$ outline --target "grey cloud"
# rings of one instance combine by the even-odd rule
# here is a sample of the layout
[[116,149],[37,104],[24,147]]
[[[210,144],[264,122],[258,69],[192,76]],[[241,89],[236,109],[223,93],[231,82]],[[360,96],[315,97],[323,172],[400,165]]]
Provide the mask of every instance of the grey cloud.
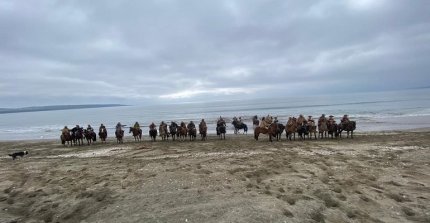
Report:
[[430,22],[429,5],[426,0],[408,1],[367,0],[347,1],[326,0],[322,1],[170,1],[61,1],[45,0],[32,3],[14,0],[0,2],[0,101],[4,107],[10,106],[58,103],[71,104],[96,102],[100,103],[125,102],[132,104],[165,102],[183,100],[198,100],[209,97],[214,99],[227,98],[267,97],[280,96],[279,92],[290,94],[300,90],[317,93],[334,93],[348,91],[363,91],[417,87],[430,85],[428,76],[430,55]]

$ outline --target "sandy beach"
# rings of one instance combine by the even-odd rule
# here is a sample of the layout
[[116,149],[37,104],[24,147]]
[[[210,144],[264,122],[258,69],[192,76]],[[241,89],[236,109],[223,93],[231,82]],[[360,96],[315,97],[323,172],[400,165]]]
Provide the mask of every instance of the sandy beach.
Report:
[[[354,139],[289,141],[284,138],[278,142],[270,143],[265,135],[258,141],[253,140],[252,129],[248,135],[227,135],[225,142],[211,135],[207,141],[150,142],[148,136],[144,137],[145,141],[135,143],[128,137],[125,144],[116,144],[111,137],[106,145],[99,142],[92,146],[70,147],[61,145],[59,140],[35,141],[18,141],[0,142],[0,222],[430,222],[430,129],[400,131],[356,133]],[[13,161],[7,153],[28,150],[30,154]]]

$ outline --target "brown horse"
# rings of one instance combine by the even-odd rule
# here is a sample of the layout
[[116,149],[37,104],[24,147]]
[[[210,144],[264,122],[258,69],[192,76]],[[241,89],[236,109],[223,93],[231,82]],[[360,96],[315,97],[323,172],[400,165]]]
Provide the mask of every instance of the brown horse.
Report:
[[176,122],[171,122],[171,123],[169,127],[170,133],[172,137],[172,139],[174,142],[177,134],[178,126]]
[[199,125],[199,132],[201,136],[202,139],[200,140],[206,140],[207,136],[207,126],[205,122],[201,122]]
[[318,126],[319,138],[322,138],[327,137],[328,128],[327,125],[327,120],[319,120],[318,122]]
[[135,140],[136,141],[141,141],[142,135],[142,130],[140,128],[130,127],[129,129],[129,133],[132,133]]
[[353,137],[353,132],[356,128],[356,122],[354,121],[346,121],[348,122],[344,122],[339,125],[339,129],[338,130],[340,138],[342,137],[341,133],[343,132],[341,131],[347,131],[347,139],[349,136],[350,131],[351,133],[351,140]]
[[317,139],[316,133],[317,131],[317,125],[316,127],[315,123],[316,122],[310,121],[308,122],[307,123],[308,130],[309,132],[308,139],[311,139],[312,138],[312,134],[313,134],[315,139]]
[[331,136],[332,140],[334,136],[337,138],[339,134],[338,131],[338,125],[335,123],[334,122],[332,123],[329,122],[327,126],[328,130],[328,135]]
[[84,135],[87,141],[88,146],[89,145],[96,141],[96,133],[92,132],[94,131],[88,131],[86,128],[84,131]]
[[124,130],[120,130],[122,131],[116,131],[115,134],[117,141],[117,143],[123,143]]
[[268,129],[264,128],[263,128],[259,126],[254,130],[254,138],[258,141],[259,134],[267,134],[269,137],[269,141],[272,142],[272,137],[276,137],[276,135],[278,131],[278,124],[276,123],[272,123],[269,127]]
[[163,141],[168,140],[169,134],[167,126],[168,125],[163,123],[165,122],[162,122],[159,127],[159,134]]
[[106,143],[107,133],[106,129],[105,128],[101,128],[99,132],[99,137],[102,143]]
[[70,132],[66,133],[61,134],[61,136],[60,137],[62,145],[65,145],[66,141],[68,143],[66,144],[73,146],[73,139],[74,141],[72,134],[70,134]]
[[185,123],[183,122],[182,121],[179,127],[178,126],[177,137],[180,138],[182,140],[183,140],[187,137],[187,133],[188,131]]
[[292,140],[292,135],[295,141],[295,135],[297,131],[297,127],[296,118],[294,117],[290,117],[287,123],[285,129],[286,127],[286,133],[287,139]]

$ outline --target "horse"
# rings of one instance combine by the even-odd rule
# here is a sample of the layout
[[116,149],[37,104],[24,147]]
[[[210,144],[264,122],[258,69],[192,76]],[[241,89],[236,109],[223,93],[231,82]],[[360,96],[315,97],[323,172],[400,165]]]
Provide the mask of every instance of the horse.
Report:
[[66,133],[61,134],[61,136],[60,137],[62,145],[65,145],[66,141],[69,146],[69,143],[72,147],[73,145],[73,139],[74,141],[72,134],[71,136],[70,132]]
[[247,126],[245,123],[240,122],[236,119],[232,121],[232,123],[235,129],[234,132],[234,134],[237,134],[241,128],[242,129],[244,130],[244,134],[247,134],[248,127]]
[[75,146],[78,142],[79,147],[81,145],[83,145],[83,140],[84,136],[83,133],[83,129],[81,128],[77,128],[79,129],[74,129],[76,130],[72,132],[73,136],[73,141]]
[[96,133],[92,131],[90,131],[86,129],[84,131],[84,135],[87,141],[88,146],[89,145],[96,141]]
[[292,118],[290,117],[287,123],[285,129],[286,127],[286,133],[287,139],[292,140],[292,135],[295,141],[295,134],[297,131],[297,127],[296,118],[294,117]]
[[162,123],[161,125],[160,123],[159,130],[159,134],[163,141],[167,139],[168,141],[169,133],[167,128],[167,124]]
[[327,137],[328,128],[327,125],[327,121],[325,120],[320,120],[322,121],[319,120],[318,126],[318,130],[319,138],[322,138]]
[[154,129],[150,129],[149,132],[150,137],[152,141],[156,141],[156,137],[158,133],[156,128],[152,128]]
[[338,131],[340,139],[342,137],[341,133],[343,132],[341,131],[347,131],[347,139],[349,136],[350,131],[351,133],[351,140],[353,137],[353,132],[356,128],[356,122],[354,121],[346,121],[348,122],[344,122],[339,125],[339,127]]
[[106,129],[105,128],[101,128],[99,132],[99,137],[102,143],[104,143],[102,142],[106,143],[107,133]]
[[315,139],[317,139],[316,133],[317,131],[317,125],[316,127],[315,122],[311,121],[310,120],[307,124],[308,130],[309,132],[308,139],[311,139],[312,138],[312,134],[313,134]]
[[269,141],[272,142],[272,137],[276,137],[278,130],[278,124],[276,123],[271,123],[268,129],[259,126],[255,128],[254,133],[254,137],[258,142],[259,134],[267,134],[269,137]]
[[195,126],[192,126],[188,125],[188,134],[190,138],[190,141],[194,141],[196,138],[196,130]]
[[329,122],[327,126],[328,130],[327,133],[328,131],[328,135],[330,135],[333,140],[333,136],[335,136],[337,138],[339,134],[338,129],[338,125],[335,123],[331,123]]
[[130,127],[129,128],[129,133],[132,133],[136,143],[136,141],[141,141],[142,135],[142,130],[140,128]]
[[253,124],[253,128],[255,129],[258,125],[259,127],[259,120],[257,115],[256,115],[252,118]]
[[206,140],[207,136],[207,127],[206,123],[202,122],[199,125],[199,132],[201,136],[202,139],[200,140]]
[[278,123],[278,128],[276,133],[276,137],[277,141],[281,139],[282,134],[285,128],[286,127],[282,124]]
[[302,123],[297,125],[297,132],[299,136],[302,140],[305,140],[307,134],[308,135],[309,135],[309,131],[308,126],[306,121],[302,122]]
[[117,143],[123,143],[124,131],[125,130],[118,130],[115,132],[116,140],[117,138]]
[[216,129],[217,133],[217,135],[218,135],[220,139],[224,139],[225,141],[226,127],[226,123],[222,121],[220,122],[218,122],[217,125]]
[[181,122],[180,126],[178,128],[177,137],[183,140],[187,137],[187,133],[188,131],[186,126],[184,122]]
[[176,137],[178,126],[176,122],[172,122],[169,127],[169,130],[172,137],[172,139],[174,142]]

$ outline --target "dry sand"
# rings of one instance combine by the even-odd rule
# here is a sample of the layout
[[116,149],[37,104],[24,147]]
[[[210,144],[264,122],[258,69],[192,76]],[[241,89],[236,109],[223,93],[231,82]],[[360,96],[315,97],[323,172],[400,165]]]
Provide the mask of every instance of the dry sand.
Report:
[[[103,145],[98,142],[94,146],[64,147],[57,141],[31,141],[0,142],[0,222],[430,222],[430,130],[375,133],[357,133],[354,139],[290,141],[270,142],[262,135],[257,143],[251,135],[228,135],[224,142],[211,135],[207,141],[181,142],[145,142],[135,143],[128,137],[126,143],[119,145],[111,141]],[[30,150],[28,156],[14,161],[5,155],[10,151]]]

